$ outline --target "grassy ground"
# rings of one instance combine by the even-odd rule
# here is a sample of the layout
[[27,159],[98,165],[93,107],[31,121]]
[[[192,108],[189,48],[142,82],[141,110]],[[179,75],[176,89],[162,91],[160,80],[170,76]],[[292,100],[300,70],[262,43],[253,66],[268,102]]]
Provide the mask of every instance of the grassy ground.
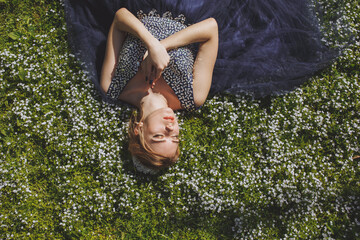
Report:
[[[333,38],[334,32],[326,28],[329,45],[337,46],[346,29],[353,33],[355,39],[340,58],[329,68],[311,79],[300,88],[286,95],[255,100],[247,96],[212,96],[201,110],[192,114],[178,113],[182,129],[182,156],[176,166],[157,176],[145,176],[134,170],[127,152],[126,121],[131,111],[128,107],[108,105],[102,102],[69,50],[66,41],[66,30],[61,3],[49,0],[0,0],[0,218],[0,238],[17,239],[21,238],[130,239],[134,238],[155,239],[281,239],[359,239],[360,214],[360,192],[359,159],[353,158],[360,154],[360,90],[359,71],[360,57],[359,20],[360,8],[356,0],[346,0],[342,19],[338,23],[340,34]],[[323,1],[327,21],[331,21],[338,3],[333,1]]]

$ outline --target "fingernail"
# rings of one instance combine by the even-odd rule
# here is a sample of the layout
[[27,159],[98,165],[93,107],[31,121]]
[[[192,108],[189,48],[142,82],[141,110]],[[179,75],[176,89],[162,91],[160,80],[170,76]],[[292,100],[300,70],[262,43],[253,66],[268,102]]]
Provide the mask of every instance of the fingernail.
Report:
[[149,84],[152,85],[153,81],[154,80],[150,80]]
[[147,82],[148,81],[148,77],[146,75],[145,81]]

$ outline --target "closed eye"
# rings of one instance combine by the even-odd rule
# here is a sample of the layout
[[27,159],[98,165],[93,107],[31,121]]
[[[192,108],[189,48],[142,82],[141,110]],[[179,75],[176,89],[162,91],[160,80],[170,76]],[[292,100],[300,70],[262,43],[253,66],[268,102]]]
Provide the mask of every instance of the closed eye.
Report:
[[[168,137],[167,138],[165,134],[155,134],[154,136],[153,134],[152,140],[155,142],[163,142],[167,141]],[[171,141],[175,142],[178,140],[174,140],[173,137],[169,136],[171,140]]]
[[179,136],[178,135],[174,135],[173,137],[172,135],[172,140],[175,142],[179,142]]
[[164,137],[164,135],[162,134],[156,134],[152,137],[155,139],[163,139]]
[[[161,142],[166,141],[165,135],[161,134],[155,134],[154,136],[153,134],[152,140],[155,142]],[[177,135],[172,135],[174,136],[170,136],[172,142],[179,143],[179,136]]]

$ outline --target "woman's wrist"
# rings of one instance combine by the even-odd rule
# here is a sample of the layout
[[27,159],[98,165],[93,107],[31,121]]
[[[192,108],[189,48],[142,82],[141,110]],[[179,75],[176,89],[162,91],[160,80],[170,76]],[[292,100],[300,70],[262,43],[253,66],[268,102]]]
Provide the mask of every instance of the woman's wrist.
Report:
[[177,32],[162,40],[160,42],[166,49],[168,51],[172,49],[188,45],[189,44],[197,42],[202,43],[206,42],[216,37],[217,39],[217,30],[218,32],[216,20],[212,18],[210,18],[197,23],[192,25],[178,32]]
[[164,39],[160,41],[160,43],[167,51],[171,50],[171,46],[170,48],[169,43],[167,40],[168,39]]
[[159,40],[154,37],[150,34],[148,37],[144,38],[144,40],[143,41],[147,49],[151,51],[151,49],[156,48],[159,44],[160,43]]

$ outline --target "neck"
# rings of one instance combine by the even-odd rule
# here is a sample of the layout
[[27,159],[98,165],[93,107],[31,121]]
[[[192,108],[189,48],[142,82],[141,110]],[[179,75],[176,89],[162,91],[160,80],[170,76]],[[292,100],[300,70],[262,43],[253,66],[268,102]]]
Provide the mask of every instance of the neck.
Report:
[[167,101],[163,95],[159,93],[154,93],[150,87],[146,95],[141,99],[140,104],[140,108],[143,118],[145,118],[152,112],[159,109],[168,107],[168,105]]

